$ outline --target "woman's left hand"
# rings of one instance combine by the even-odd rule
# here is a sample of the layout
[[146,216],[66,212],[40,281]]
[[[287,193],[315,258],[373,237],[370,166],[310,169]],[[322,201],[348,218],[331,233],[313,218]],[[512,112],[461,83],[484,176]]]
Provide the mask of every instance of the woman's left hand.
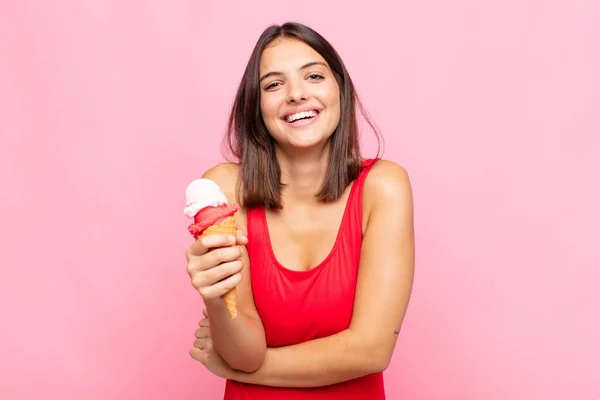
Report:
[[191,357],[200,362],[211,372],[219,377],[227,379],[231,377],[233,370],[222,358],[214,348],[212,340],[210,336],[209,321],[208,315],[206,309],[204,309],[203,313],[205,317],[200,321],[199,326],[200,326],[195,332],[195,340],[192,347],[188,350]]

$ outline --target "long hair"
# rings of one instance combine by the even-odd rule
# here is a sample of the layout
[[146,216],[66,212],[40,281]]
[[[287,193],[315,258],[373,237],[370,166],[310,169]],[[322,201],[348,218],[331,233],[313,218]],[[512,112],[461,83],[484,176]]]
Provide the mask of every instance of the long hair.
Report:
[[329,140],[329,160],[323,184],[316,196],[320,201],[331,202],[340,198],[346,188],[360,173],[362,160],[359,141],[359,132],[356,116],[357,105],[368,125],[375,133],[380,145],[380,134],[359,100],[348,72],[341,58],[329,42],[314,30],[300,23],[286,23],[280,26],[274,25],[269,27],[262,33],[253,50],[238,88],[229,119],[224,144],[240,165],[239,190],[242,205],[247,208],[264,207],[271,209],[282,209],[281,192],[282,188],[280,167],[275,155],[275,142],[265,126],[260,107],[259,67],[261,54],[269,44],[279,38],[291,38],[304,42],[322,56],[332,70],[340,90],[340,121]]

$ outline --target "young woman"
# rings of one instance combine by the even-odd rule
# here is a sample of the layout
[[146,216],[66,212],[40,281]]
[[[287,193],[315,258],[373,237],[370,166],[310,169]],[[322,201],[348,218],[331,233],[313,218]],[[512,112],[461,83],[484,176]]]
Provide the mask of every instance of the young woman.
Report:
[[[414,257],[413,208],[410,181],[404,169],[391,161],[361,158],[355,107],[360,107],[352,82],[342,60],[330,44],[315,31],[301,24],[288,23],[266,29],[256,44],[238,90],[229,123],[228,143],[238,162],[217,165],[202,176],[220,184],[230,201],[242,205],[236,218],[241,229],[237,237],[211,236],[197,240],[188,250],[188,272],[207,305],[190,354],[214,374],[227,379],[224,399],[385,399],[383,372],[389,364],[409,301],[413,281]],[[237,286],[238,318],[231,319],[220,295]],[[228,247],[236,239],[238,247]]]

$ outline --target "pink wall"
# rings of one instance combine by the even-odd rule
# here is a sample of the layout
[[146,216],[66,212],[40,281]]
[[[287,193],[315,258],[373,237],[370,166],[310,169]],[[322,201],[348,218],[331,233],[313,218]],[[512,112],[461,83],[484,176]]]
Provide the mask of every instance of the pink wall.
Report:
[[[415,191],[418,257],[414,294],[394,359],[386,374],[389,399],[596,399],[600,397],[600,256],[597,246],[600,235],[600,47],[600,3],[594,0],[562,1],[475,0],[402,2],[331,2],[317,3],[193,1],[4,1],[0,7],[0,267],[0,399],[213,399],[222,394],[222,384],[186,355],[202,306],[185,273],[184,251],[190,241],[182,213],[184,185],[220,159],[219,142],[234,92],[255,40],[266,25],[291,19],[307,23],[328,37],[344,58],[362,97],[387,139],[386,157],[401,163],[410,171]],[[370,134],[363,138],[370,155],[374,142]]]

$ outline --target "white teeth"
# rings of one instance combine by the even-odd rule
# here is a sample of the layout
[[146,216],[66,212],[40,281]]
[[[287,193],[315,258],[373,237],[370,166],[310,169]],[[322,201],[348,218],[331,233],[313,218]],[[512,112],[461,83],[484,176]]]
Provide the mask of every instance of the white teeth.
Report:
[[289,115],[291,116],[286,117],[286,122],[290,123],[302,118],[314,117],[318,114],[316,111],[312,110],[310,111],[300,112],[295,114]]

